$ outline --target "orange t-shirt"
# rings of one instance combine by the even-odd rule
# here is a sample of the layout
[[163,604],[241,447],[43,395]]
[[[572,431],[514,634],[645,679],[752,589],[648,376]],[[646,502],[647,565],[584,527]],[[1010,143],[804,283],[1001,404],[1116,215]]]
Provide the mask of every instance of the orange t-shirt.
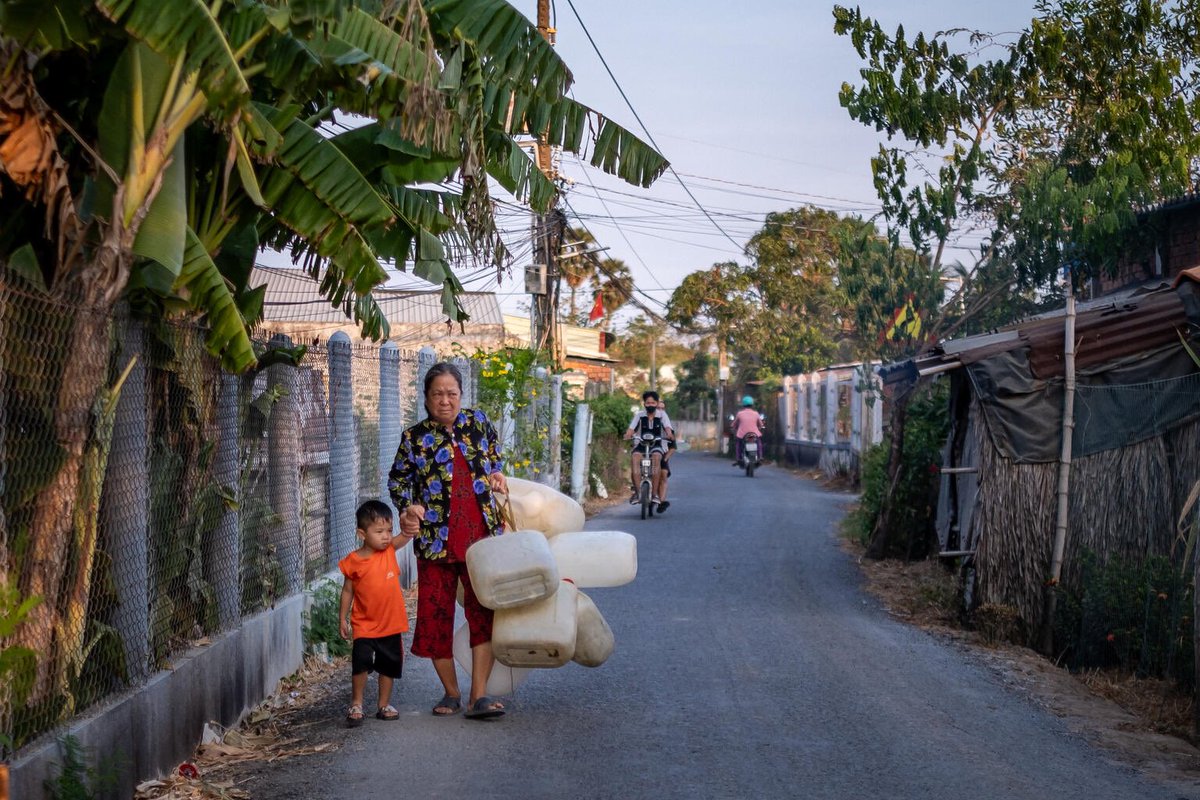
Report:
[[352,634],[354,639],[384,637],[408,631],[408,615],[399,581],[399,571],[394,549],[389,547],[381,551],[375,551],[366,558],[359,557],[358,551],[351,552],[339,562],[339,569],[346,578],[353,582],[353,599],[351,611]]

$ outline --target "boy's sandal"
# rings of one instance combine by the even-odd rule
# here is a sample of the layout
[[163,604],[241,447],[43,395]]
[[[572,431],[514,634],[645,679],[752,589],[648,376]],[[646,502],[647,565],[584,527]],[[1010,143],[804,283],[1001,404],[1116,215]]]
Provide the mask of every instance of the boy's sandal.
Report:
[[398,711],[390,704],[383,707],[379,708],[376,714],[376,718],[381,720],[392,721],[398,719]]
[[[461,709],[461,696],[451,696],[447,694],[433,707],[433,714],[436,716],[451,716],[458,713]],[[444,711],[439,711],[439,709],[448,709]]]
[[350,706],[347,712],[345,721],[346,727],[351,728],[361,726],[364,721],[364,717],[363,710],[361,705],[356,704]]

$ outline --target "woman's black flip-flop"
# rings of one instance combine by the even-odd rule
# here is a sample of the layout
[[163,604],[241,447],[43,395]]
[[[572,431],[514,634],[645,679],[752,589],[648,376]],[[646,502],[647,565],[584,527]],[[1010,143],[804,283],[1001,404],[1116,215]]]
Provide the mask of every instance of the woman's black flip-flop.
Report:
[[483,696],[474,702],[463,715],[470,719],[488,719],[497,718],[503,716],[506,712],[500,703],[487,696]]

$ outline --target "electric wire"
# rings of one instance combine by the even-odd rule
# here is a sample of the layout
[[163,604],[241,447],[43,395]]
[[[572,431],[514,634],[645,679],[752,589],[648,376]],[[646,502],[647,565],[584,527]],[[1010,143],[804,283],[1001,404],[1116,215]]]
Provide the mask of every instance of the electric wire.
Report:
[[[634,108],[624,90],[619,83],[578,12],[572,0],[567,0],[568,4],[592,47],[618,91],[650,142],[658,152],[662,154],[662,148],[658,145],[653,136]],[[711,223],[736,247],[743,247],[721,228],[678,175],[673,166],[668,162],[667,167],[683,189],[692,199],[696,206],[708,216]]]

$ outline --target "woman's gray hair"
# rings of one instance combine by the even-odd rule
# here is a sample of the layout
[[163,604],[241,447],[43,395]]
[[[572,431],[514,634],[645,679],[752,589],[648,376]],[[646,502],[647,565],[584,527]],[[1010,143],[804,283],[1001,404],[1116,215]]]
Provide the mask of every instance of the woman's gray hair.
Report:
[[433,381],[439,376],[448,374],[454,378],[458,386],[460,393],[463,391],[463,378],[461,372],[458,367],[449,362],[439,362],[431,367],[427,373],[424,380],[424,394],[427,396],[432,386]]
[[424,392],[422,405],[424,405],[427,415],[431,416],[428,405],[426,401],[434,380],[438,377],[444,375],[449,375],[454,378],[458,386],[460,394],[463,392],[463,378],[461,372],[458,367],[451,363],[447,362],[439,362],[431,367],[427,373],[424,380]]

